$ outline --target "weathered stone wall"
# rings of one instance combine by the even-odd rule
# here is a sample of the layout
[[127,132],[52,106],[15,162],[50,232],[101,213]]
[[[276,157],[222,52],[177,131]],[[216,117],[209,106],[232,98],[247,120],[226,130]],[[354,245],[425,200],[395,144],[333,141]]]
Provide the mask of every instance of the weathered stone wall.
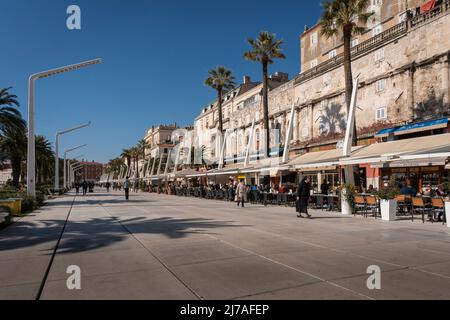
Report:
[[[358,128],[364,131],[371,127],[376,127],[376,109],[383,107],[387,107],[387,114],[386,125],[442,117],[448,111],[449,81],[448,52],[450,48],[450,37],[446,36],[450,27],[450,11],[436,19],[410,29],[406,36],[370,52],[352,62],[354,76],[360,75],[360,89],[358,95],[358,108],[356,114]],[[300,84],[295,87],[295,99],[302,108],[301,115],[299,122],[300,141],[309,140],[300,133],[308,128],[308,138],[311,139],[328,133],[323,131],[324,124],[319,119],[328,113],[341,114],[346,118],[346,110],[344,102],[344,71],[342,66],[323,75],[315,77]],[[375,52],[380,49],[384,51],[384,58],[376,63],[375,59]],[[333,128],[340,132],[339,117],[335,118]],[[311,125],[311,105],[313,110],[313,122]],[[416,63],[415,69],[408,67],[414,62]],[[377,85],[383,90],[377,91]],[[434,59],[442,54],[442,58]]]

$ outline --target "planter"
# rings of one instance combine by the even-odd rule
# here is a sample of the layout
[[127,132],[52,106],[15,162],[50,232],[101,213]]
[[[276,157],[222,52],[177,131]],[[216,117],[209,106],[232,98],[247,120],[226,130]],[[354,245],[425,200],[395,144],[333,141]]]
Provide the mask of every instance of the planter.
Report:
[[450,217],[450,200],[449,202],[445,202],[445,214],[448,228],[449,227],[450,227],[449,219]]
[[384,221],[394,221],[396,220],[397,206],[397,200],[393,199],[391,200],[380,200],[380,209],[383,222]]
[[353,213],[353,211],[351,203],[348,202],[346,198],[346,194],[347,190],[345,189],[342,190],[341,203],[341,213],[344,215],[352,215]]

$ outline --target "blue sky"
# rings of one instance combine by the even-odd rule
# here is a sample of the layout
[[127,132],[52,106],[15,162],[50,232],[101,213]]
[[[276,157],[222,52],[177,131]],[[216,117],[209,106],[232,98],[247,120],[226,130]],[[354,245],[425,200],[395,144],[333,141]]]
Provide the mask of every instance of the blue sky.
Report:
[[[83,152],[89,160],[105,162],[118,155],[123,148],[134,145],[152,125],[175,122],[182,125],[192,124],[202,107],[214,99],[216,93],[203,85],[208,70],[221,64],[232,70],[239,82],[245,74],[257,80],[261,80],[261,67],[257,64],[242,60],[242,53],[248,49],[246,38],[255,37],[261,29],[273,32],[285,41],[284,49],[287,59],[276,63],[270,70],[288,72],[291,77],[300,71],[300,48],[299,37],[305,25],[312,25],[318,20],[321,10],[320,1],[280,0],[232,0],[225,2],[198,0],[26,0],[0,0],[2,11],[0,27],[2,37],[0,87],[13,87],[12,92],[18,95],[23,116],[27,117],[27,77],[33,73],[98,57],[103,59],[104,64],[38,81],[36,89],[36,132],[47,136],[53,143],[55,132],[91,120],[92,127],[64,137],[62,141],[62,149],[85,143],[90,145]],[[66,8],[72,4],[80,5],[82,16],[82,30],[69,31],[66,27]]]

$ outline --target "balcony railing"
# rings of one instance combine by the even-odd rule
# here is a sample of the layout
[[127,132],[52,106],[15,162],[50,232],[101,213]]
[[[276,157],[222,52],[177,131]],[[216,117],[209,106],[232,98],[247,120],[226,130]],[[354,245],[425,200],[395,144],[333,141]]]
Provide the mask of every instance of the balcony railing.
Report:
[[[407,35],[409,29],[419,26],[444,14],[447,14],[450,10],[450,0],[446,0],[439,6],[423,14],[418,15],[405,21],[400,23],[393,27],[361,43],[351,49],[352,59],[355,59],[387,43]],[[315,67],[308,70],[300,74],[296,79],[294,84],[300,84],[312,78],[327,72],[342,65],[344,61],[344,54],[342,53],[335,57],[324,62]]]

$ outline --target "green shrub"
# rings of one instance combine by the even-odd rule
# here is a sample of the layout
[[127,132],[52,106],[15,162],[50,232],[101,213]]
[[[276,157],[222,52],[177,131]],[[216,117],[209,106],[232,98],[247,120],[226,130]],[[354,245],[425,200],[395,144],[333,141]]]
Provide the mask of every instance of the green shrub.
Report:
[[380,199],[385,200],[392,200],[396,198],[400,193],[400,192],[399,188],[390,186],[386,187],[384,187],[380,189],[377,193],[377,195]]
[[24,213],[28,213],[38,208],[38,203],[35,197],[27,195],[22,195],[22,212]]
[[38,191],[37,193],[36,191],[36,202],[38,207],[40,207],[44,205],[45,199],[44,193]]

